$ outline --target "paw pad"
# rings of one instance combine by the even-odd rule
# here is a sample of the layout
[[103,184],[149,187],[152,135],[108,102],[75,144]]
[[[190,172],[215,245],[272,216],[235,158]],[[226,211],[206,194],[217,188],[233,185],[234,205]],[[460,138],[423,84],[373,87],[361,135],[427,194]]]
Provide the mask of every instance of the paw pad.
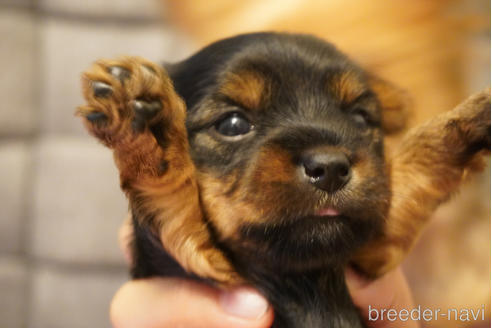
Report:
[[156,100],[149,102],[142,100],[135,100],[132,102],[132,106],[135,116],[132,122],[132,126],[135,132],[139,132],[143,131],[148,121],[155,117],[162,108],[161,102]]

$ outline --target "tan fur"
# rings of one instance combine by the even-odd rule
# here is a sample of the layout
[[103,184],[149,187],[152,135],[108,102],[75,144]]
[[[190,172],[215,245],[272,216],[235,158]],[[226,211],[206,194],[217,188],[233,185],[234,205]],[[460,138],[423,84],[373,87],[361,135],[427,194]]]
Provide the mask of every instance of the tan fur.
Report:
[[[92,112],[104,112],[110,119],[109,124],[95,125],[88,120],[84,120],[87,129],[113,151],[116,164],[120,172],[121,185],[133,207],[133,211],[140,211],[154,214],[155,222],[141,222],[150,226],[161,239],[164,247],[185,269],[203,277],[212,278],[220,282],[225,282],[237,279],[228,262],[219,250],[213,248],[200,205],[194,166],[189,156],[187,134],[184,124],[185,118],[185,107],[183,101],[177,96],[165,71],[160,67],[141,58],[129,57],[116,60],[101,60],[83,75],[83,91],[88,105],[78,108],[78,115],[84,116]],[[161,148],[154,136],[148,129],[141,133],[134,133],[130,127],[132,116],[129,103],[136,98],[159,99],[164,109],[152,120],[166,126],[162,138],[168,141],[165,149]],[[113,96],[103,99],[94,97],[91,87],[91,81],[102,81],[113,86]],[[109,66],[120,66],[131,72],[131,78],[125,81],[123,85],[108,73]],[[167,163],[167,168],[163,173],[161,167],[162,163]]]
[[243,106],[247,109],[252,110],[258,109],[262,100],[267,97],[268,87],[264,78],[259,74],[251,70],[243,70],[243,71],[227,74],[225,80],[220,89],[220,92],[224,95]]
[[279,182],[290,183],[295,177],[295,168],[293,165],[289,165],[292,161],[291,155],[286,151],[278,147],[270,147],[272,148],[262,150],[258,157],[257,161],[259,164],[255,168],[252,178],[260,184],[265,185],[272,182]]
[[329,87],[336,98],[340,100],[342,104],[346,105],[350,105],[354,101],[366,91],[366,84],[359,80],[358,75],[354,72],[350,71],[346,71],[334,77],[332,81],[329,82]]
[[[366,83],[360,80],[357,74],[351,71],[346,71],[331,78],[328,88],[333,95],[340,101],[342,107],[351,105],[356,99],[364,94],[367,90],[367,84],[377,96],[382,113],[382,126],[385,134],[390,134],[400,132],[406,128],[413,105],[408,94],[404,90],[385,80],[370,74]],[[374,110],[373,106],[366,105],[366,110]]]
[[214,175],[206,172],[200,172],[198,178],[200,185],[201,195],[203,202],[204,210],[208,215],[210,219],[214,224],[218,231],[220,239],[233,238],[236,234],[240,225],[249,220],[258,220],[261,216],[261,212],[252,204],[243,199],[243,194],[240,188],[230,196],[226,195],[226,191],[231,187],[233,180],[227,181],[215,178]]

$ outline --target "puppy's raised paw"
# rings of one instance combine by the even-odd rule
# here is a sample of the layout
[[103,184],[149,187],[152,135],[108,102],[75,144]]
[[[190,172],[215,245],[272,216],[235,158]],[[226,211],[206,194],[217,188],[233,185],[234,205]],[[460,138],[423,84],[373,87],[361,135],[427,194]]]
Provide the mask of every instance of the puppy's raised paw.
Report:
[[148,128],[162,123],[166,120],[175,120],[179,122],[184,120],[184,107],[181,101],[174,91],[167,74],[162,67],[138,57],[125,57],[118,60],[101,60],[97,62],[87,71],[83,75],[82,80],[83,94],[88,104],[78,108],[77,114],[84,117],[84,123],[89,132],[111,148],[116,148],[118,143],[122,141],[126,143],[131,142],[139,134],[145,132]]

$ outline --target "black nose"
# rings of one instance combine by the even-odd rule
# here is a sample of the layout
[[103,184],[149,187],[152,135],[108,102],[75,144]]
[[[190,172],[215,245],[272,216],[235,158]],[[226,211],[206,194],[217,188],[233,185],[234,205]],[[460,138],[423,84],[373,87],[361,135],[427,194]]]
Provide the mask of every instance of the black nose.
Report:
[[310,152],[303,155],[301,159],[301,164],[304,168],[305,176],[310,182],[318,188],[328,192],[334,192],[342,188],[351,178],[351,172],[350,163],[346,155],[340,152],[328,152]]

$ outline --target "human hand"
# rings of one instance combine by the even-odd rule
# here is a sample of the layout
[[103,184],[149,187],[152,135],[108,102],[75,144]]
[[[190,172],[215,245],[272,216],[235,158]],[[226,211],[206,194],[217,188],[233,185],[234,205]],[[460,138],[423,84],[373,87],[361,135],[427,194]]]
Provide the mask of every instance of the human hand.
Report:
[[376,321],[374,313],[370,316],[374,319],[369,321],[369,306],[377,311],[383,309],[387,310],[392,309],[399,313],[402,309],[411,310],[413,307],[413,299],[406,279],[400,267],[373,281],[365,279],[350,269],[346,269],[346,281],[353,301],[360,310],[362,318],[369,328],[399,328],[403,326],[407,328],[416,328],[420,327],[419,321],[414,321],[409,318],[405,321],[396,320],[392,321],[387,320],[387,316],[383,319],[379,318]]
[[184,327],[189,328],[208,327],[227,328],[233,327],[242,328],[262,328],[271,326],[273,319],[273,313],[266,300],[258,293],[250,288],[239,288],[229,291],[220,291],[207,285],[182,279],[170,278],[149,278],[130,281],[124,284],[114,297],[111,307],[111,320],[115,328],[151,328]]
[[[273,311],[263,296],[250,287],[242,287],[226,291],[220,290],[204,284],[184,279],[155,277],[155,278],[133,280],[125,283],[114,296],[110,311],[111,322],[115,328],[166,328],[171,327],[200,328],[221,327],[254,328],[270,327],[273,321]],[[119,230],[119,243],[127,262],[131,263],[131,254],[128,243],[133,233],[129,217]]]
[[[115,328],[151,328],[184,327],[189,328],[212,327],[263,328],[270,327],[273,321],[273,311],[263,296],[250,287],[240,287],[225,291],[216,289],[207,285],[185,279],[156,277],[129,281],[122,286],[113,298],[110,315],[112,323]],[[375,281],[367,281],[348,269],[346,276],[350,292],[355,303],[361,310],[362,317],[371,328],[386,328],[401,327],[402,323],[398,321],[368,321],[368,308],[370,304],[372,308],[399,309],[412,308],[412,298],[406,281],[400,268]],[[130,252],[128,246],[128,240],[133,231],[128,219],[120,230],[120,244],[127,260],[130,261]],[[418,323],[413,321],[407,321],[404,325],[409,328],[418,328]]]

